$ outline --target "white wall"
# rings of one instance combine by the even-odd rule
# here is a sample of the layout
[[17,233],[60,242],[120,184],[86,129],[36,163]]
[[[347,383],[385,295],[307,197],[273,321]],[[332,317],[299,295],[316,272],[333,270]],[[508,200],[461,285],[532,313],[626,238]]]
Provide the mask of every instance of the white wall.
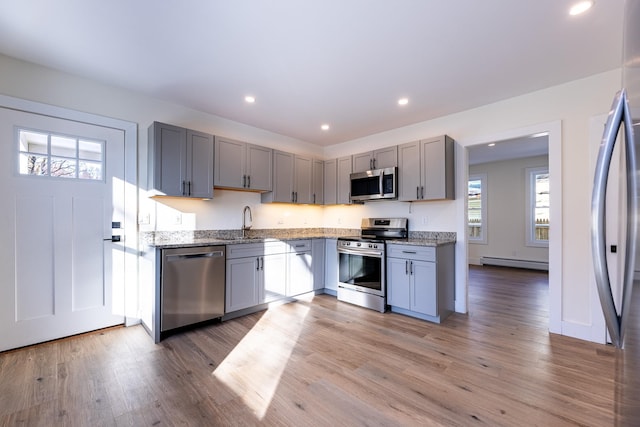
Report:
[[[470,166],[468,175],[485,173],[487,177],[486,189],[487,205],[486,223],[487,227],[487,244],[469,242],[468,252],[469,264],[479,264],[481,256],[487,256],[536,261],[548,261],[549,252],[547,248],[526,246],[526,209],[527,203],[525,190],[528,183],[526,173],[526,168],[535,167],[548,167],[548,156],[537,156],[510,160],[493,162]],[[483,187],[483,198],[486,191]]]
[[[588,123],[592,116],[607,112],[614,94],[620,85],[621,71],[615,70],[470,110],[336,145],[323,150],[313,145],[120,89],[111,87],[6,57],[0,55],[0,93],[12,96],[122,119],[138,123],[139,141],[140,177],[146,176],[147,127],[155,120],[162,121],[292,152],[317,155],[331,158],[443,134],[451,135],[458,142],[457,182],[466,182],[467,174],[466,154],[460,147],[495,140],[501,135],[509,135],[521,129],[534,129],[541,124],[561,122],[561,138],[549,142],[562,146],[549,148],[551,153],[555,150],[561,153],[562,223],[561,271],[551,272],[560,276],[560,293],[555,297],[561,305],[557,310],[562,322],[562,333],[589,338],[592,316],[589,283],[591,278],[589,228],[590,182],[588,139]],[[308,226],[357,227],[361,216],[376,214],[412,215],[412,229],[458,231],[456,283],[456,309],[466,311],[466,272],[461,266],[466,266],[465,215],[465,197],[459,197],[453,202],[392,203],[379,206],[371,204],[353,207],[308,208],[284,205],[255,208],[270,216],[294,218],[290,224],[301,224],[307,216]],[[195,227],[240,227],[243,204],[258,205],[256,196],[242,194],[229,196],[228,215],[221,216],[215,212],[220,202],[194,207],[191,202],[179,201],[179,209],[198,211]],[[256,227],[262,220],[259,211],[256,216]],[[321,209],[319,213],[306,209]],[[421,224],[425,216],[427,225]],[[554,160],[550,157],[551,168]]]

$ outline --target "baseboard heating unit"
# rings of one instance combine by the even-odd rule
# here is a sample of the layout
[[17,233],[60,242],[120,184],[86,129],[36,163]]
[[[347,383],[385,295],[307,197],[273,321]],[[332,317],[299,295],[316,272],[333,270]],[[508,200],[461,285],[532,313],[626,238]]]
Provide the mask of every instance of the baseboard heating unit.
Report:
[[483,265],[499,266],[508,267],[528,269],[543,270],[548,271],[549,265],[547,261],[539,261],[523,260],[506,258],[492,257],[481,257],[479,262]]

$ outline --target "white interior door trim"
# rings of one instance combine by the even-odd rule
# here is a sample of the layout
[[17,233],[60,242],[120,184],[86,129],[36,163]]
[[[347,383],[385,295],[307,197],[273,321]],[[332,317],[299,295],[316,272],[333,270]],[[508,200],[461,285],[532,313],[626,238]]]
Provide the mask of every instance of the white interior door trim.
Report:
[[[551,209],[550,214],[550,221],[553,226],[553,231],[550,236],[549,247],[549,332],[563,334],[562,309],[562,271],[563,267],[562,250],[562,181],[562,122],[559,120],[506,131],[486,136],[464,140],[457,140],[461,147],[457,154],[457,172],[456,194],[467,195],[468,166],[468,156],[466,147],[475,145],[516,138],[525,135],[530,135],[548,131],[550,188]],[[456,246],[456,295],[464,295],[464,299],[456,297],[456,311],[465,313],[468,309],[468,251],[466,209],[466,197],[460,197],[457,207],[459,221],[457,230],[458,242]]]
[[125,314],[125,325],[129,326],[140,322],[140,318],[137,277],[138,273],[138,248],[137,225],[138,198],[137,189],[137,123],[122,120],[78,111],[56,106],[12,97],[0,94],[0,107],[37,114],[120,130],[124,131],[125,149],[125,176],[124,203],[125,209],[123,226],[125,254],[124,264]]

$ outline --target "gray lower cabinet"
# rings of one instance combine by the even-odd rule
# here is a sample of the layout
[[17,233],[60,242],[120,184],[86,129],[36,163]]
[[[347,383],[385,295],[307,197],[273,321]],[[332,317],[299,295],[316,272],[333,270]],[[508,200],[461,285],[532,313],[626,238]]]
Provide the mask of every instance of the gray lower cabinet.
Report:
[[287,274],[286,287],[287,289],[286,296],[294,296],[313,291],[312,254],[312,247],[311,240],[298,240],[289,242],[289,251],[287,259]]
[[450,244],[434,247],[388,244],[387,249],[387,302],[392,311],[439,323],[454,311],[455,298],[454,293],[455,279],[454,244]]
[[337,292],[338,276],[338,263],[337,240],[338,239],[330,238],[325,240],[325,254],[324,263],[325,267],[324,276],[324,283],[325,293],[336,296]]
[[225,314],[240,310],[249,308],[284,297],[286,290],[286,265],[287,245],[283,242],[269,242],[265,243],[227,245],[226,277],[225,288],[226,292],[225,301]]
[[[313,250],[322,252],[317,261],[319,268],[324,268],[324,239],[302,239],[304,240],[281,241],[227,245],[226,278],[225,314],[247,309],[284,298],[294,296],[313,291],[315,280],[318,274],[314,269]],[[319,277],[318,281],[321,285],[323,280]]]
[[311,245],[311,261],[313,280],[313,291],[321,291],[325,286],[325,239],[321,238],[313,239]]

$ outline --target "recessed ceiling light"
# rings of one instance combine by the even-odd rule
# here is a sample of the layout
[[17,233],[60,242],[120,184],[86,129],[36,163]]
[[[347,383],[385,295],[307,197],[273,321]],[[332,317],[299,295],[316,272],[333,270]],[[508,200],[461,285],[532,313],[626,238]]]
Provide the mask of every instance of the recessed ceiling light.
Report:
[[489,143],[488,145],[489,147],[493,147],[497,144],[493,143]]
[[594,0],[588,0],[586,1],[581,1],[574,4],[570,9],[569,14],[573,16],[578,15],[585,12],[591,8],[594,4]]
[[255,98],[256,97],[248,95],[250,96],[245,96],[245,98],[244,98],[247,103],[255,103]]
[[322,126],[321,124],[321,129],[324,131],[328,131],[330,128],[331,127],[327,124],[323,124]]
[[408,98],[400,98],[398,101],[398,105],[407,105],[409,101]]

